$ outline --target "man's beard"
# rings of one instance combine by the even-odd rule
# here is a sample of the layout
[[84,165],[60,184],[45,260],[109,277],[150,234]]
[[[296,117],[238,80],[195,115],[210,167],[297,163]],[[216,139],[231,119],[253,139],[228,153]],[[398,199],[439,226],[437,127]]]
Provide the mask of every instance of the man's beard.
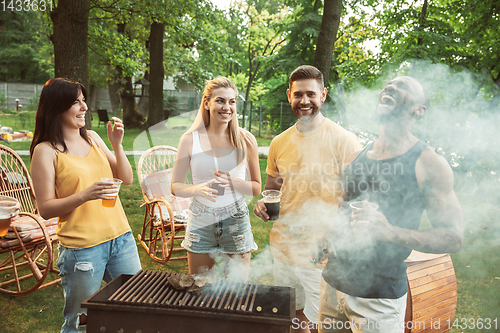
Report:
[[400,124],[403,120],[405,112],[406,113],[407,113],[410,106],[408,105],[403,104],[398,106],[388,114],[380,114],[376,109],[374,113],[373,112],[372,120],[380,124],[393,124],[391,125]]
[[311,105],[312,111],[310,115],[303,115],[301,111],[300,112],[300,107],[291,108],[299,120],[306,122],[312,122],[314,119],[319,113],[320,109],[317,107],[313,105],[312,107]]

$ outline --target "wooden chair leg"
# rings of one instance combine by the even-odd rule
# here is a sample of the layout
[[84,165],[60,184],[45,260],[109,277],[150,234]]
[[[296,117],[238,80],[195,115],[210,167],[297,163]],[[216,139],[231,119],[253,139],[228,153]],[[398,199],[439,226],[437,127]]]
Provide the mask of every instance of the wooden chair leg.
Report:
[[21,296],[29,294],[41,288],[60,282],[60,278],[44,284],[44,282],[54,263],[54,257],[51,237],[47,232],[42,222],[32,214],[22,213],[23,215],[27,215],[34,219],[39,224],[44,237],[26,242],[25,243],[15,228],[13,229],[19,242],[19,244],[2,251],[4,253],[8,253],[8,255],[0,264],[1,277],[14,277],[8,280],[0,281],[0,292],[16,296]]

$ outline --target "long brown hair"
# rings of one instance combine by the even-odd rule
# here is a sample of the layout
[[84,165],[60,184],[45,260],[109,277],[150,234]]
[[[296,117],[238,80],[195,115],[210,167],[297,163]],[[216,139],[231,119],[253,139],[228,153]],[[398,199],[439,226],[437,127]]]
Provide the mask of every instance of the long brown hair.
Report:
[[[205,86],[199,110],[195,120],[190,128],[185,134],[208,127],[210,123],[210,110],[206,110],[204,106],[205,102],[208,102],[212,96],[214,90],[221,88],[229,88],[235,90],[235,96],[237,99],[238,93],[236,85],[229,79],[225,77],[217,77],[217,78],[210,80]],[[228,128],[227,128],[230,141],[232,146],[236,148],[237,156],[237,164],[241,163],[244,159],[247,153],[247,146],[250,142],[251,134],[247,131],[239,127],[238,124],[237,114],[235,114],[228,124]]]
[[[62,152],[66,152],[67,148],[62,134],[61,119],[61,114],[69,110],[78,97],[81,92],[86,100],[87,92],[84,86],[78,82],[63,78],[54,78],[47,81],[44,86],[41,93],[35,119],[35,128],[32,142],[30,148],[30,158],[32,157],[35,147],[42,142],[47,142],[55,147],[59,145],[63,147]],[[86,130],[83,126],[80,130],[80,134],[90,145],[90,140]]]

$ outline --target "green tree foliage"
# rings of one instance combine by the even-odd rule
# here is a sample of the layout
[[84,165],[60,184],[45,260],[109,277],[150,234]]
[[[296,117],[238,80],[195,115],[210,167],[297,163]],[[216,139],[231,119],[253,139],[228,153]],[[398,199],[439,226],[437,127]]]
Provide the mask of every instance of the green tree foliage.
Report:
[[427,59],[433,62],[438,62],[443,61],[449,64],[453,61],[452,56],[460,52],[460,42],[456,42],[460,37],[449,23],[449,19],[450,13],[442,8],[435,1],[430,3],[426,0],[417,2],[411,2],[403,0],[384,3],[383,9],[379,15],[380,21],[381,59],[385,58],[395,65],[407,59]]
[[293,10],[288,20],[282,24],[279,28],[285,32],[287,42],[280,50],[269,65],[273,73],[283,73],[287,75],[293,71],[297,67],[304,64],[312,64],[314,59],[315,43],[319,33],[319,28],[321,24],[321,15],[318,11],[318,3],[322,1],[306,0],[301,1],[289,1],[289,4]]
[[264,9],[259,12],[256,7],[249,5],[245,10],[246,17],[248,18],[248,28],[246,36],[246,53],[248,69],[247,70],[247,81],[245,95],[245,108],[250,98],[250,91],[254,82],[258,80],[259,71],[263,63],[277,53],[281,46],[286,41],[284,34],[277,28],[278,24],[283,24],[283,20],[286,16],[286,7],[282,7],[275,13],[270,13]]
[[[490,76],[496,85],[500,87],[500,37],[499,33],[500,29],[500,3],[495,0],[478,1],[466,0],[443,0],[439,2],[443,8],[447,8],[448,12],[447,21],[461,37],[463,53],[462,57],[455,57],[458,64],[474,70],[477,72],[482,72]],[[498,96],[499,90],[494,89],[496,95]]]
[[234,61],[234,55],[227,39],[226,33],[228,25],[228,21],[221,10],[215,8],[212,4],[207,1],[197,1],[195,6],[188,15],[184,15],[180,21],[167,32],[169,42],[164,44],[166,53],[165,60],[166,77],[179,77],[184,81],[192,84],[199,90],[203,89],[205,81],[221,75],[228,75],[229,64]]
[[[381,88],[382,82],[399,75],[410,75],[422,82],[428,93],[431,100],[431,107],[416,129],[417,136],[426,140],[441,154],[445,156],[455,170],[467,176],[461,179],[496,181],[495,177],[500,168],[500,164],[497,160],[500,149],[493,124],[498,123],[500,101],[498,53],[500,18],[498,1],[489,1],[481,2],[470,0],[370,1],[357,1],[374,9],[371,13],[381,52],[376,55],[371,72],[373,77],[369,85],[373,88]],[[370,117],[367,113],[363,117]]]
[[[228,52],[214,52],[222,50],[218,39],[221,34],[216,32],[220,24],[221,13],[214,10],[212,5],[206,1],[143,1],[139,3],[132,1],[117,1],[101,2],[95,6],[94,15],[96,21],[91,24],[93,42],[91,48],[94,52],[93,60],[97,61],[98,65],[93,68],[103,74],[93,76],[99,81],[108,83],[130,81],[132,77],[139,78],[143,76],[152,80],[152,84],[159,85],[161,90],[163,77],[160,70],[150,70],[150,44],[157,45],[157,41],[148,40],[154,36],[160,39],[159,43],[163,44],[163,50],[155,49],[164,54],[163,61],[164,72],[166,77],[180,77],[189,83],[193,83],[198,87],[203,87],[203,80],[209,78],[209,69],[211,65],[219,63]],[[163,118],[162,95],[157,98],[150,96],[150,104],[153,98],[161,103],[154,103],[153,116],[155,122]],[[150,35],[151,26],[163,23],[164,29],[163,37],[156,34]],[[162,75],[160,81],[151,76]],[[117,27],[122,27],[123,33],[118,32]],[[122,90],[130,90],[130,82],[127,89],[122,86]],[[200,57],[204,58],[207,62],[199,61]],[[133,105],[126,109],[134,109]],[[132,103],[133,99],[126,99]]]
[[[90,13],[89,32],[89,43],[90,73],[91,83],[100,86],[106,86],[108,82],[119,80],[117,68],[121,68],[121,74],[124,77],[131,77],[145,70],[145,60],[146,54],[145,47],[145,43],[148,33],[144,25],[144,17],[135,14],[133,10],[132,2],[124,1],[100,1],[94,3]],[[117,30],[120,24],[124,30],[123,34]]]
[[375,27],[371,24],[370,19],[365,12],[358,16],[353,15],[345,19],[340,25],[338,38],[335,44],[333,61],[332,65],[334,73],[333,81],[339,80],[344,87],[348,89],[355,84],[361,84],[366,85],[373,81],[377,76],[378,65],[373,51],[363,44],[377,37],[378,33]]
[[52,75],[53,71],[53,59],[51,55],[50,44],[47,34],[47,28],[43,25],[44,19],[41,13],[36,11],[29,11],[1,10],[0,15],[0,81],[9,82],[38,83],[44,84]]
[[[230,56],[227,45],[223,45],[222,12],[214,9],[213,5],[205,1],[145,1],[139,2],[123,0],[119,2],[112,1],[108,3],[101,1],[99,6],[94,7],[91,20],[90,47],[94,54],[91,59],[98,66],[93,66],[96,75],[90,75],[103,85],[115,79],[116,73],[115,68],[121,67],[125,76],[138,76],[148,71],[149,55],[146,45],[149,37],[149,30],[152,22],[165,22],[164,51],[164,62],[165,76],[170,77],[178,75],[187,82],[203,88],[203,80],[210,77],[213,68],[221,68],[222,61]],[[117,32],[117,24],[125,23],[125,35]]]
[[500,28],[500,5],[498,1],[492,0],[479,2],[474,0],[462,0],[416,1],[398,0],[385,2],[381,11],[376,14],[379,21],[379,26],[381,45],[381,51],[379,61],[388,64],[397,65],[409,59],[421,59],[454,67],[466,68],[480,74],[480,76],[487,75],[480,80],[486,80],[483,84],[500,83],[500,70],[499,59],[500,49],[498,32]]

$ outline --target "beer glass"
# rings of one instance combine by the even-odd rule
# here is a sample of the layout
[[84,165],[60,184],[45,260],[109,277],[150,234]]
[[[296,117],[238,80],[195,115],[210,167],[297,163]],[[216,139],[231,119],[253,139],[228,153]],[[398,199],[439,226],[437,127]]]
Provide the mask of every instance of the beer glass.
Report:
[[268,216],[269,216],[269,220],[277,220],[279,216],[280,204],[280,198],[282,194],[280,191],[276,190],[267,190],[262,192],[262,196],[264,200],[264,203],[266,207]]

